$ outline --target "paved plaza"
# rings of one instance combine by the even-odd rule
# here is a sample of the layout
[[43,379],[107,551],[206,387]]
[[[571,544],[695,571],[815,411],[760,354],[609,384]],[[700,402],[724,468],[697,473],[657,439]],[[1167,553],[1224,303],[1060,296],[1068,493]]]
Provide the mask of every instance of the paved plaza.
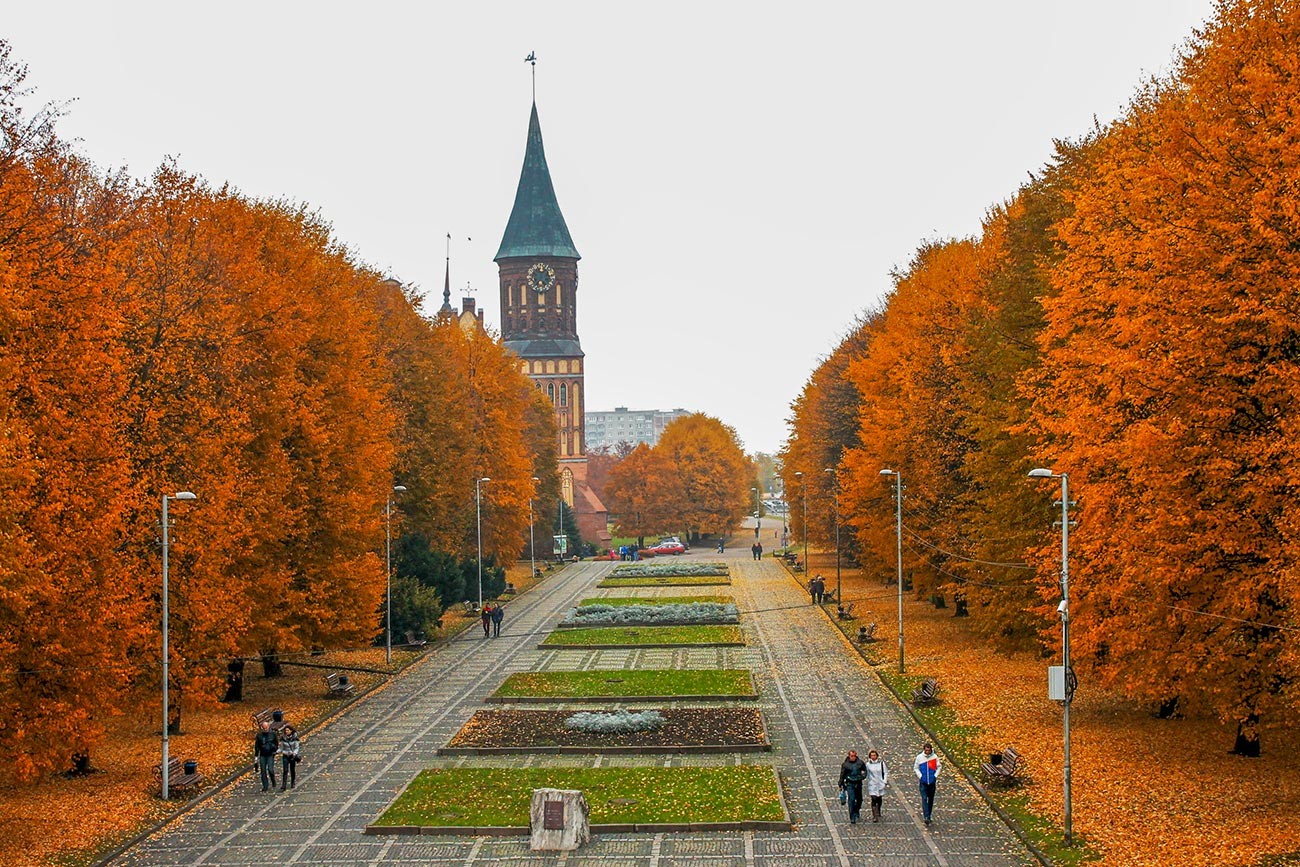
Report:
[[[733,552],[691,554],[691,559],[727,559],[732,569],[733,587],[696,589],[735,595],[749,645],[741,648],[610,650],[539,650],[536,646],[566,611],[584,597],[598,595],[680,595],[691,588],[596,590],[594,584],[615,564],[587,563],[571,565],[510,604],[501,639],[484,640],[475,628],[435,652],[304,740],[297,790],[266,795],[250,774],[111,862],[116,865],[432,865],[561,864],[576,867],[689,867],[901,865],[1017,865],[1034,863],[1022,845],[957,773],[940,778],[933,828],[923,827],[911,761],[924,737],[909,716],[776,561],[752,561],[746,545]],[[364,836],[363,830],[425,767],[586,765],[597,766],[749,764],[771,763],[780,770],[795,828],[792,832],[601,834],[579,852],[541,855],[529,852],[526,838]],[[773,752],[747,755],[625,756],[442,757],[435,754],[508,674],[526,670],[745,667],[754,670]],[[838,767],[848,748],[880,750],[894,776],[881,823],[850,826],[837,797]]]

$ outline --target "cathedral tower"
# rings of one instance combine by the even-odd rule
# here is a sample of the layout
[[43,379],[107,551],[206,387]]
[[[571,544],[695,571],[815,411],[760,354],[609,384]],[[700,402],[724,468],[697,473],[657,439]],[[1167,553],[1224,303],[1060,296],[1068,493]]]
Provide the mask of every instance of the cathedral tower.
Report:
[[574,509],[584,539],[598,543],[608,538],[604,507],[586,484],[584,356],[576,329],[576,310],[579,256],[560,210],[546,160],[535,102],[531,110],[524,161],[513,207],[495,260],[499,267],[501,324],[504,345],[521,358],[521,367],[553,404],[558,432],[558,455],[564,500]]

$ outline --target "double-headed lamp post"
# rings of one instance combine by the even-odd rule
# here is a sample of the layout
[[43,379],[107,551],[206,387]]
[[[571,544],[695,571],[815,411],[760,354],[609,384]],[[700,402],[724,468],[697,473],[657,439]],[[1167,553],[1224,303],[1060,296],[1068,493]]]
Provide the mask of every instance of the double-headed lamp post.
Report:
[[896,546],[897,580],[898,589],[897,603],[899,665],[898,670],[900,674],[905,673],[904,638],[903,623],[903,572],[901,548],[902,542],[901,525],[901,503],[903,483],[899,472],[887,468],[880,471],[880,475],[894,477],[896,489]]
[[802,519],[803,539],[803,562],[806,578],[810,573],[808,555],[807,501],[807,486],[806,481],[802,472],[796,471],[794,476],[801,481],[803,500],[803,515]]
[[1072,800],[1071,735],[1070,712],[1073,694],[1070,653],[1069,630],[1070,619],[1068,554],[1069,548],[1069,490],[1067,473],[1056,473],[1046,468],[1035,468],[1028,473],[1029,477],[1039,479],[1059,479],[1061,484],[1061,520],[1061,601],[1058,607],[1062,626],[1062,665],[1064,678],[1063,731],[1064,840],[1067,846],[1072,845]]
[[482,539],[481,516],[481,484],[492,481],[489,477],[475,478],[476,519],[477,541],[478,594],[478,610],[483,611],[482,572]]
[[391,514],[393,502],[393,494],[398,494],[406,492],[407,488],[401,485],[395,485],[387,498],[385,514],[386,524],[386,658],[386,664],[391,664],[392,631],[391,620],[391,588],[392,574],[391,551]]
[[536,486],[541,480],[537,477],[532,477],[533,488],[530,494],[529,502],[530,540],[530,582],[536,576],[535,555],[534,522],[533,503],[536,492]]
[[843,604],[841,580],[840,516],[839,491],[839,479],[834,468],[826,468],[824,472],[832,475],[835,515],[836,576],[836,600],[839,605]]
[[161,502],[162,558],[162,724],[161,747],[161,798],[165,801],[169,800],[169,642],[169,510],[168,505],[170,500],[185,501],[198,500],[197,495],[189,491],[181,491],[171,495],[163,494]]

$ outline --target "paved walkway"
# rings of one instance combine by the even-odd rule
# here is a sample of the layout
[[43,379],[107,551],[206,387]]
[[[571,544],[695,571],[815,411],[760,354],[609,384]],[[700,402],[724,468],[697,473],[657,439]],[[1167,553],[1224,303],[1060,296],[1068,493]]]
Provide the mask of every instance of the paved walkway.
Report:
[[[733,587],[750,645],[744,648],[542,651],[535,647],[566,609],[585,596],[633,593],[593,589],[610,564],[573,565],[527,593],[511,606],[501,639],[484,641],[476,629],[440,650],[306,740],[297,789],[287,794],[264,794],[250,775],[115,860],[119,865],[331,865],[434,864],[438,865],[561,864],[576,867],[739,867],[743,865],[866,865],[1015,865],[1032,863],[1023,848],[958,776],[941,777],[933,828],[923,828],[910,762],[922,738],[906,714],[774,561],[754,562],[744,547],[723,555],[733,564]],[[768,761],[781,770],[797,831],[600,836],[578,853],[541,856],[529,852],[525,838],[367,837],[361,831],[424,767],[475,764],[540,766],[583,764],[597,766],[736,764]],[[500,757],[441,757],[434,755],[506,675],[515,671],[668,667],[748,667],[755,671],[773,750],[771,754],[640,757],[538,756],[523,760]],[[850,826],[837,798],[838,764],[850,746],[864,754],[869,745],[881,751],[898,780],[885,803],[885,822]],[[690,559],[716,559],[717,553],[699,553]],[[645,593],[681,594],[676,588]]]

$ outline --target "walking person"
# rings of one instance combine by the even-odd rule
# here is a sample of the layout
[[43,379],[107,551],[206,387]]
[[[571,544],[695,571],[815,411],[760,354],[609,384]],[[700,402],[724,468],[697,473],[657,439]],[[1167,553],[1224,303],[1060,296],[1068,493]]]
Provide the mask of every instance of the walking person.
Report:
[[497,604],[492,607],[491,620],[493,632],[492,637],[495,638],[500,636],[501,627],[504,617],[504,606]]
[[877,750],[871,749],[868,754],[866,765],[867,794],[870,798],[872,818],[873,823],[880,823],[883,797],[888,781],[888,768],[880,758]]
[[296,766],[300,757],[300,739],[296,730],[290,725],[285,725],[279,734],[278,754],[281,758],[281,791],[285,791],[286,787],[293,789],[296,785]]
[[914,761],[914,769],[919,782],[920,793],[924,822],[927,827],[931,825],[933,805],[936,792],[937,780],[941,767],[939,757],[934,753],[932,743],[926,742],[921,753],[917,755]]
[[279,739],[277,733],[271,729],[270,721],[263,721],[256,736],[254,746],[255,763],[259,772],[263,793],[276,785],[275,774],[275,758],[279,748]]
[[490,634],[492,619],[492,607],[491,603],[486,603],[481,611],[481,622],[484,634],[484,638],[489,638]]
[[755,559],[761,561],[763,552],[763,547],[761,542],[756,542],[754,547],[755,549]]
[[854,750],[850,750],[840,769],[839,786],[842,791],[841,799],[842,803],[847,802],[849,811],[850,825],[858,822],[862,800],[862,785],[867,773],[867,767]]

